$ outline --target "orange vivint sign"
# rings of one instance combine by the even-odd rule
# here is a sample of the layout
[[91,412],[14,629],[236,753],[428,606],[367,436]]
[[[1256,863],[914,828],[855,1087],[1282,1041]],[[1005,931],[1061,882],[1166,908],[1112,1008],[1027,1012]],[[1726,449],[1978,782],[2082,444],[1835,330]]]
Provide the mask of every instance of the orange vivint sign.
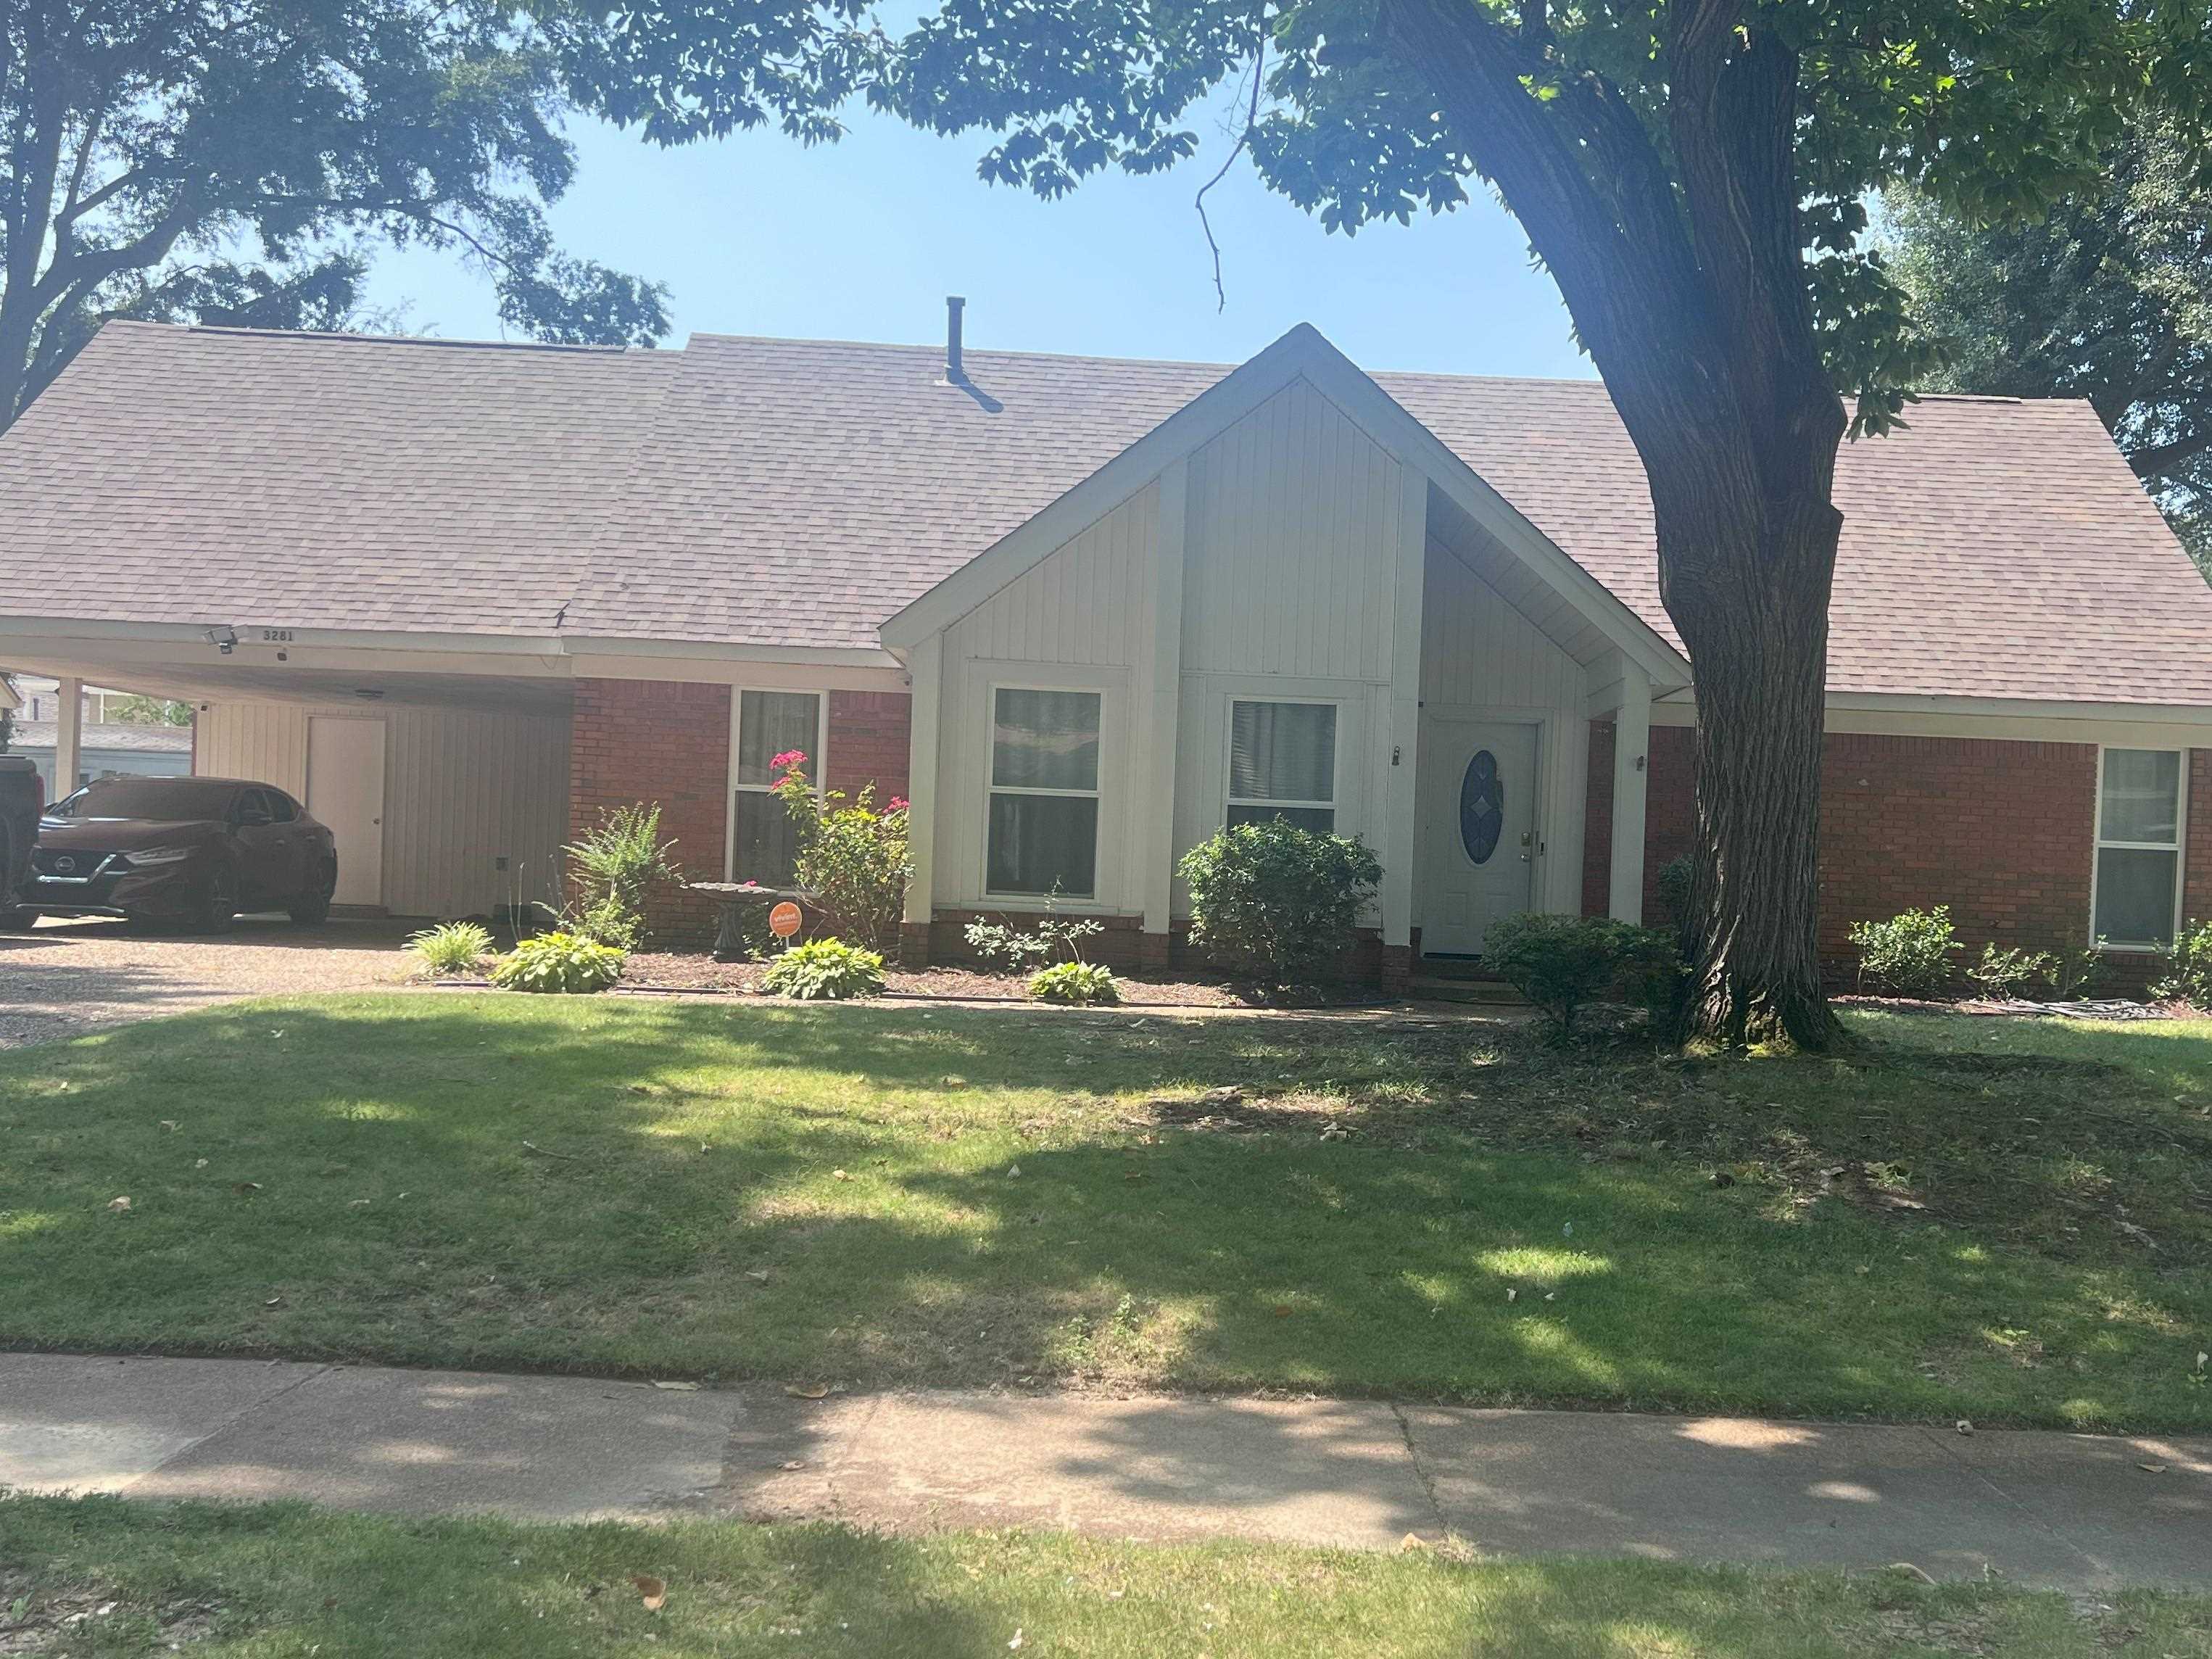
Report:
[[780,939],[789,939],[799,932],[802,924],[802,912],[796,903],[787,901],[776,904],[769,913],[769,926],[772,934]]

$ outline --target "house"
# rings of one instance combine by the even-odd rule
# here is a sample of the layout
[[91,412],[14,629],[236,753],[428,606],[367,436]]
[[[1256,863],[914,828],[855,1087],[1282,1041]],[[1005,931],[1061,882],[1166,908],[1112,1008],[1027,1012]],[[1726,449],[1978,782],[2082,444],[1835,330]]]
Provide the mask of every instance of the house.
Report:
[[[191,774],[192,733],[191,728],[120,717],[128,711],[119,708],[129,694],[86,686],[78,701],[77,760],[70,787],[95,780],[120,775],[171,776]],[[16,678],[9,751],[31,758],[49,801],[70,792],[56,787],[55,758],[60,735],[59,685],[51,678],[27,675]],[[0,686],[0,709],[9,707],[4,688]]]
[[[640,352],[110,324],[0,443],[0,665],[191,700],[202,771],[262,777],[302,795],[338,834],[342,902],[410,915],[461,914],[550,891],[562,842],[608,805],[657,800],[694,875],[773,878],[787,852],[768,759],[803,748],[830,786],[912,798],[911,951],[954,951],[964,918],[1059,902],[1104,920],[1108,961],[1162,964],[1177,951],[1176,856],[1224,822],[1275,813],[1366,838],[1386,869],[1372,924],[1393,976],[1416,955],[1478,955],[1493,919],[1527,908],[1640,916],[1693,830],[1691,672],[1657,594],[1650,507],[1640,465],[1598,383],[1365,374],[1305,326],[1237,368],[961,350],[957,313],[944,349],[696,336],[680,350]],[[2212,598],[2084,403],[1932,398],[1892,437],[1847,445],[1841,459],[1821,870],[1826,953],[1852,919],[1948,902],[1968,940],[2042,946],[2098,933],[2138,961],[2186,915],[2212,915]],[[680,933],[705,921],[674,900],[656,921]]]

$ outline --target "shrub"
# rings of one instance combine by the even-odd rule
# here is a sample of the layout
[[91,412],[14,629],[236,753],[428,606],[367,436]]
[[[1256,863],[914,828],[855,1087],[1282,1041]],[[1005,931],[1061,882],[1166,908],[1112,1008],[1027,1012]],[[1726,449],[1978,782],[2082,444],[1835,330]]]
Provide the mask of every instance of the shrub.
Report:
[[773,758],[778,775],[774,788],[798,831],[793,876],[799,888],[811,893],[842,929],[867,946],[880,950],[896,945],[908,880],[911,874],[907,801],[894,796],[884,810],[876,808],[872,783],[850,801],[841,790],[816,791],[805,775],[805,754],[793,750]]
[[661,808],[657,805],[639,804],[604,811],[598,824],[562,849],[569,860],[574,902],[562,918],[563,930],[569,933],[625,951],[635,945],[641,933],[647,898],[656,886],[681,882],[684,873],[668,854],[677,842],[660,841]]
[[2053,955],[2045,975],[2060,1000],[2072,1000],[2080,993],[2092,988],[2106,978],[2111,968],[2105,956],[2106,940],[2100,935],[2077,945],[2069,944]]
[[1030,997],[1045,1001],[1081,1005],[1119,1003],[1118,981],[1109,968],[1077,960],[1060,963],[1041,969],[1029,979],[1027,989]]
[[2056,959],[2046,952],[2030,952],[2018,947],[2000,951],[1993,943],[1985,945],[1979,960],[1966,965],[1965,973],[1994,999],[2009,999],[2031,980],[2046,978]]
[[2165,972],[2149,988],[2157,1000],[2185,1002],[2198,1011],[2212,1011],[2212,921],[2191,921],[2160,953]]
[[1046,899],[1047,912],[1032,930],[1026,932],[1000,922],[972,921],[963,930],[966,941],[988,965],[1002,962],[1006,972],[1019,972],[1031,961],[1041,963],[1063,949],[1070,963],[1085,962],[1079,941],[1103,932],[1103,924],[1094,918],[1068,919],[1058,915],[1060,892],[1057,884]]
[[1176,866],[1191,895],[1191,940],[1225,966],[1271,984],[1316,977],[1334,971],[1353,941],[1356,916],[1381,879],[1382,868],[1374,854],[1359,840],[1310,831],[1279,819],[1230,826],[1188,851]]
[[1914,997],[1939,997],[1950,986],[1954,968],[1951,957],[1965,948],[1956,938],[1947,905],[1927,910],[1909,909],[1887,921],[1863,921],[1852,924],[1846,937],[1861,949],[1859,979],[1862,987],[1870,982],[1899,994]]
[[863,950],[835,938],[812,940],[784,951],[774,959],[762,980],[763,990],[799,1000],[842,1000],[878,995],[884,990],[884,958],[877,952]]
[[1684,854],[1662,864],[1656,874],[1656,892],[1666,921],[1679,931],[1686,927],[1689,924],[1691,899],[1694,877],[1694,864],[1692,856]]
[[417,932],[408,938],[404,947],[417,957],[426,972],[441,977],[476,972],[485,957],[492,953],[494,940],[489,930],[476,922],[453,921]]
[[1657,1019],[1670,1009],[1680,976],[1680,957],[1672,937],[1665,932],[1612,919],[1527,913],[1501,919],[1487,927],[1482,961],[1528,998],[1559,1036],[1571,1036],[1577,1014],[1589,1004],[1601,1000],[1625,1000],[1643,1006]]
[[502,988],[532,993],[581,994],[602,991],[618,979],[626,959],[624,951],[563,931],[554,931],[519,940],[512,951],[497,960],[491,975],[491,983]]

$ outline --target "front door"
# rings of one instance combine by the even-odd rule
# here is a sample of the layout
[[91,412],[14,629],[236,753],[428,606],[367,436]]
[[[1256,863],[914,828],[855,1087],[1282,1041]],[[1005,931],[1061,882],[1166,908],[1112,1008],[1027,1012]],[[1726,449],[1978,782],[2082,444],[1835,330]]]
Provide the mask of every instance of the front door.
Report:
[[1425,955],[1479,956],[1490,921],[1533,908],[1538,845],[1534,807],[1537,778],[1538,728],[1532,723],[1480,721],[1438,716],[1425,723],[1419,754],[1425,784],[1419,915]]
[[307,803],[308,813],[332,831],[338,875],[334,900],[337,904],[374,907],[382,903],[382,817],[384,810],[386,725],[379,719],[312,716],[309,722]]

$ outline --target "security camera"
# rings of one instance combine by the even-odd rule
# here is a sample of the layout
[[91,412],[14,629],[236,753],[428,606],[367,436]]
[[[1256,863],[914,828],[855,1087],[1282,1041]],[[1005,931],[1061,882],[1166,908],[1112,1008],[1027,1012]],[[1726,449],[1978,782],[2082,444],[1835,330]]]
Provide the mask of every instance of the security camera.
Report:
[[226,656],[231,654],[239,640],[235,629],[228,626],[217,626],[204,629],[203,635],[207,642],[218,647],[221,653]]

